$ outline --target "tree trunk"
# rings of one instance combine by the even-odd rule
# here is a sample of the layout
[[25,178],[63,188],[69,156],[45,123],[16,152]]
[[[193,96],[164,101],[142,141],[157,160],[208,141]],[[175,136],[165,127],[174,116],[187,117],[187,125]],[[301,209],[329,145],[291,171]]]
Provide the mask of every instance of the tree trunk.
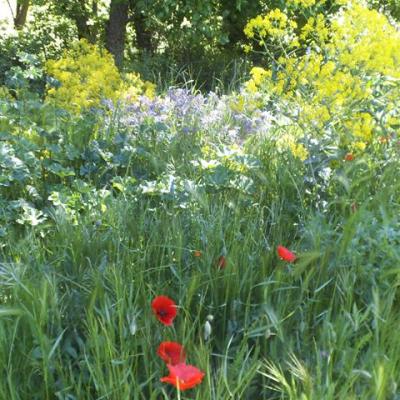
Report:
[[73,21],[77,29],[78,37],[80,39],[85,39],[91,43],[96,43],[96,27],[89,24],[89,19],[96,19],[97,15],[97,4],[98,0],[93,0],[90,4],[90,0],[61,0],[53,1],[48,0],[47,3],[49,3],[51,12],[58,16],[59,15],[65,16]]
[[125,45],[126,27],[128,20],[128,15],[129,5],[128,0],[111,0],[109,18],[106,28],[106,47],[114,57],[116,65],[122,68]]
[[[79,0],[74,8],[73,17],[77,26],[78,36],[79,39],[86,39],[91,43],[95,43],[95,36],[92,31],[91,26],[88,25],[88,21],[90,17],[90,14],[87,9],[87,0]],[[97,15],[93,13],[93,16]]]
[[152,40],[152,36],[151,32],[146,29],[145,21],[145,17],[139,10],[135,10],[133,17],[133,21],[135,29],[136,37],[136,43],[137,47],[140,51],[144,51],[150,53],[154,51]]
[[77,28],[78,34],[78,38],[81,39],[86,39],[91,43],[95,42],[94,41],[91,32],[90,28],[87,23],[87,17],[84,15],[78,15],[76,16],[75,17],[75,23]]
[[16,29],[20,29],[25,25],[27,17],[30,1],[28,0],[19,0],[17,1],[16,10],[16,15],[14,19],[14,26]]

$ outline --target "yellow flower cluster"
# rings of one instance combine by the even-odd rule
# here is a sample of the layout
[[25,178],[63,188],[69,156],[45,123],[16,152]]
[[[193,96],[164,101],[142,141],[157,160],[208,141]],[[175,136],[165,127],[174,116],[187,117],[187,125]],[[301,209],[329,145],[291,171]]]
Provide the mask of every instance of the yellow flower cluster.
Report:
[[[358,114],[353,111],[359,109],[364,100],[367,102],[371,99],[372,93],[368,82],[364,81],[360,76],[353,74],[348,70],[343,70],[341,66],[332,61],[324,61],[321,55],[313,54],[307,59],[302,59],[298,64],[298,76],[293,76],[291,81],[297,83],[296,89],[297,93],[293,90],[285,94],[286,98],[293,99],[295,92],[297,101],[302,107],[302,112],[300,116],[300,122],[303,124],[309,124],[320,129],[328,122],[339,122],[349,111],[352,115],[351,121],[355,125],[353,130],[349,124],[345,125],[349,134],[359,137],[364,136],[365,141],[370,139],[370,130],[361,130],[354,128],[357,124],[354,117],[362,117],[370,114],[360,113]],[[368,125],[372,125],[371,120]],[[296,86],[293,82],[292,87]]]
[[155,95],[156,85],[148,81],[141,80],[140,75],[136,73],[128,73],[123,76],[123,81],[120,89],[118,93],[121,97],[123,99],[129,102],[133,102],[137,100],[138,96],[144,95],[152,99]]
[[302,161],[304,161],[308,158],[309,154],[307,150],[302,143],[290,142],[289,145],[290,150],[294,157],[298,158]]
[[66,51],[60,59],[47,61],[46,66],[47,73],[58,81],[60,87],[52,87],[47,90],[47,100],[52,101],[59,106],[77,114],[86,109],[101,106],[101,101],[107,99],[114,101],[123,98],[135,101],[140,94],[145,94],[150,96],[154,94],[154,85],[148,82],[143,82],[137,74],[129,74],[125,80],[119,72],[110,53],[81,39],[70,50]]
[[283,12],[278,8],[271,11],[264,16],[260,15],[250,20],[246,25],[244,29],[244,32],[248,38],[254,39],[258,40],[259,44],[264,45],[266,40],[283,42],[293,47],[297,44],[297,40],[293,42],[294,29],[297,29],[297,23],[291,19]]
[[322,13],[318,13],[315,17],[313,15],[308,19],[306,24],[302,27],[300,37],[301,40],[305,41],[314,39],[318,43],[323,43],[327,41],[329,36],[329,28],[325,17]]
[[327,50],[332,56],[336,56],[341,64],[350,69],[360,68],[364,71],[371,73],[376,73],[397,78],[400,78],[400,32],[389,21],[386,16],[375,10],[371,10],[359,4],[353,4],[333,22],[332,27],[335,32],[330,43],[327,46]]
[[71,50],[65,52],[62,58],[58,60],[51,60],[47,61],[46,66],[47,73],[58,81],[61,86],[50,88],[47,92],[47,98],[53,100],[57,105],[73,112],[78,113],[83,109],[95,106],[99,106],[102,99],[108,99],[115,100],[117,91],[119,90],[121,83],[121,78],[117,68],[114,63],[111,54],[105,51],[100,50],[97,46],[91,45],[86,41],[82,40],[73,46]]
[[[342,144],[357,143],[356,148],[362,150],[372,140],[376,129],[380,129],[375,119],[376,95],[386,89],[379,112],[394,118],[400,117],[395,104],[399,103],[400,95],[400,33],[389,21],[386,16],[377,11],[369,9],[356,0],[344,2],[345,6],[329,21],[321,14],[312,15],[299,32],[298,42],[308,47],[307,51],[299,52],[299,56],[289,51],[275,61],[273,75],[270,70],[258,67],[251,70],[251,78],[246,85],[247,90],[252,93],[263,92],[267,98],[272,94],[284,99],[286,104],[293,104],[298,111],[298,121],[301,126],[310,126],[322,132],[327,125],[334,125],[337,132],[343,133]],[[250,29],[244,31],[249,38],[258,39],[253,35],[255,26],[260,38],[269,29],[260,30],[266,18],[259,17],[249,22]],[[292,0],[292,3],[312,6],[312,2]],[[288,23],[281,22],[282,30]],[[391,128],[388,122],[384,129]]]
[[289,150],[294,157],[304,161],[308,158],[309,154],[307,150],[302,143],[298,143],[294,134],[286,133],[280,137],[277,142],[277,147],[279,151]]
[[259,86],[263,83],[266,78],[270,78],[273,76],[272,75],[271,71],[265,69],[260,67],[253,67],[250,73],[252,77],[247,83],[246,81],[246,87],[249,92],[251,92],[256,93],[258,89]]
[[373,117],[369,114],[364,112],[365,113],[357,113],[350,119],[344,121],[344,124],[349,130],[354,137],[360,139],[365,142],[369,142],[372,139],[373,131],[375,125],[375,121]]

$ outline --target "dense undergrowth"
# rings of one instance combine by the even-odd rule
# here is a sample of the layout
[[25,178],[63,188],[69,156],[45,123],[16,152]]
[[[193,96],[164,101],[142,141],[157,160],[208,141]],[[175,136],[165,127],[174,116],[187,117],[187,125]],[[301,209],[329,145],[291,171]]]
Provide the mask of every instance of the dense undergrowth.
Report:
[[[0,399],[294,399],[400,399],[399,285],[400,281],[400,146],[396,123],[398,78],[390,73],[398,66],[395,36],[384,38],[391,50],[384,55],[393,61],[393,70],[370,68],[358,52],[358,64],[347,54],[369,35],[358,28],[344,51],[331,52],[337,31],[346,34],[352,9],[338,6],[323,44],[310,41],[307,54],[298,50],[282,60],[283,42],[274,51],[278,61],[253,69],[251,79],[242,90],[224,95],[174,87],[156,95],[153,86],[134,75],[122,76],[110,63],[108,56],[82,42],[85,58],[96,52],[98,63],[81,63],[79,54],[66,53],[46,71],[35,70],[34,59],[28,69],[16,69],[0,93]],[[167,369],[156,353],[160,343],[167,340],[184,344],[190,362],[206,374],[201,384],[182,393],[160,381]],[[178,306],[178,316],[170,327],[162,325],[153,314],[151,303],[158,295],[170,296]],[[275,20],[284,21],[273,39],[285,38],[288,19],[274,9],[273,14],[249,23],[253,28]],[[355,4],[360,16],[368,15],[393,33],[397,30],[383,15]],[[284,245],[297,255],[292,264],[278,258],[277,245]],[[47,85],[39,96],[32,74]],[[101,73],[103,62],[109,66],[113,80]],[[294,65],[303,67],[298,75],[289,74]],[[336,90],[325,86],[334,76]],[[117,89],[121,92],[114,98],[105,95]],[[370,90],[363,97],[364,83]]]

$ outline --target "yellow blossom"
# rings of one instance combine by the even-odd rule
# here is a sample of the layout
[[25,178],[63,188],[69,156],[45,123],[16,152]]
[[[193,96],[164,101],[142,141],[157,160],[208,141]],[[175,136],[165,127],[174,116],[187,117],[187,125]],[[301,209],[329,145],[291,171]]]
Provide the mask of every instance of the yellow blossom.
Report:
[[52,87],[47,90],[47,100],[55,102],[59,106],[77,114],[91,107],[101,107],[101,100],[108,99],[114,101],[121,99],[130,99],[135,101],[139,95],[144,94],[150,96],[154,95],[155,86],[149,82],[143,82],[138,74],[129,74],[125,77],[121,76],[115,64],[111,54],[95,45],[89,44],[86,40],[81,40],[67,50],[59,60],[47,60],[46,65],[47,73],[59,82],[59,87]]

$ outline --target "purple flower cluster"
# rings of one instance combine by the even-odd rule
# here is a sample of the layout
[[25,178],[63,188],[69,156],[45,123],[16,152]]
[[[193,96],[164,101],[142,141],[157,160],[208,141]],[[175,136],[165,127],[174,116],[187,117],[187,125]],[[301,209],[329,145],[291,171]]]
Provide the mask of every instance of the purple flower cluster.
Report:
[[176,88],[170,88],[164,96],[157,96],[152,99],[141,95],[136,103],[123,105],[121,112],[121,123],[134,132],[138,132],[145,126],[150,126],[154,125],[161,126],[172,135],[179,133],[187,134],[204,133],[210,135],[217,135],[230,141],[239,141],[248,135],[256,133],[262,133],[268,131],[271,125],[272,117],[270,113],[266,111],[258,110],[248,113],[236,111],[231,106],[232,98],[228,96],[219,96],[212,92],[205,96],[199,93],[194,93],[186,89]]

